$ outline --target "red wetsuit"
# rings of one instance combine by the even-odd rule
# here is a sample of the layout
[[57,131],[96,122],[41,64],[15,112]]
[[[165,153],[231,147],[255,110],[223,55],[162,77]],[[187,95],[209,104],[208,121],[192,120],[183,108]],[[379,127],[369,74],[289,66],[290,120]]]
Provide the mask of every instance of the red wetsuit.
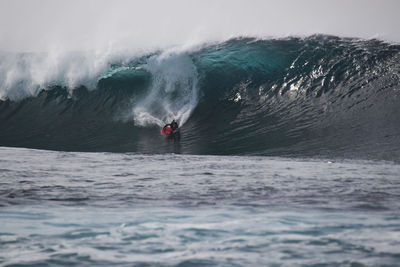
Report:
[[169,134],[173,133],[173,131],[171,127],[169,126],[164,126],[161,131],[161,133],[165,134]]

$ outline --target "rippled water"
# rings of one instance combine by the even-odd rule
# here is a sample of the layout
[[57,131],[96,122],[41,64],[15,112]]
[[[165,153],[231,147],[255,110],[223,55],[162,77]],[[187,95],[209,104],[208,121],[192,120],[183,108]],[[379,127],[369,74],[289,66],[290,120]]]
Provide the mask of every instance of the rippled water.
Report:
[[317,265],[372,266],[383,265],[396,266],[400,260],[400,164],[388,162],[229,156],[152,155],[100,153],[57,152],[0,147],[0,264],[4,266],[68,266],[72,265],[101,266],[119,265],[124,266],[300,266]]

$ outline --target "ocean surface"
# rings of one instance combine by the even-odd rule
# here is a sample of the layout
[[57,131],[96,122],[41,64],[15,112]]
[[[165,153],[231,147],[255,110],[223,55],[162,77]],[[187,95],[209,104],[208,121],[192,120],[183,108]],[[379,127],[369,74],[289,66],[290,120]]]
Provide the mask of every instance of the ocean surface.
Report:
[[[0,266],[400,266],[400,46],[374,39],[368,40],[321,35],[303,38],[292,37],[277,39],[237,38],[217,43],[209,43],[188,47],[174,47],[138,53],[119,53],[102,56],[90,51],[68,53],[56,56],[50,53],[0,53]],[[160,128],[173,119],[180,123],[181,139],[172,139],[161,135]]]
[[129,266],[312,266],[396,266],[400,261],[400,165],[388,162],[343,160],[336,161],[248,156],[208,156],[168,154],[152,155],[112,153],[55,152],[2,147],[0,151],[0,199],[1,203],[0,214],[0,262],[5,266],[108,266],[112,265]]

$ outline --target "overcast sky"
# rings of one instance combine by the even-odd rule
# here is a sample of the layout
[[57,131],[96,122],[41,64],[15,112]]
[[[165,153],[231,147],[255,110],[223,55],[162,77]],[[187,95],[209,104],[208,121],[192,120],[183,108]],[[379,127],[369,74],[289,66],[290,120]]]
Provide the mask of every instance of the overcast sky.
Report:
[[162,0],[158,1],[152,0],[36,0],[0,0],[0,50],[44,51],[56,47],[67,50],[92,49],[100,49],[108,47],[122,47],[144,48],[218,40],[236,36],[279,37],[291,35],[308,35],[316,33],[322,33],[353,37],[370,38],[378,38],[400,43],[400,0],[279,0],[275,1],[259,0]]

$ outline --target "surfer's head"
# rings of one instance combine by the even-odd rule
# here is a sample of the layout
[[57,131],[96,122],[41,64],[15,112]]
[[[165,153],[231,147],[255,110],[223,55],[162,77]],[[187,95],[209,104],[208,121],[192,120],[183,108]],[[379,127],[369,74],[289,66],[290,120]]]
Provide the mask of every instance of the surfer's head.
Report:
[[172,126],[170,127],[174,130],[178,128],[178,123],[174,120],[173,120],[170,125]]

